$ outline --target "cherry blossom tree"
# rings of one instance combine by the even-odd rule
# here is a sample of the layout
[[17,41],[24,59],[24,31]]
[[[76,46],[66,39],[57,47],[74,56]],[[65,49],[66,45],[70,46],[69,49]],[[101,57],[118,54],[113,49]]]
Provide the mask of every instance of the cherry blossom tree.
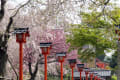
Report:
[[[38,35],[36,38],[34,42],[33,41],[28,43],[28,44],[25,45],[24,50],[24,62],[27,67],[28,67],[29,71],[29,72],[31,76],[30,80],[34,80],[36,76],[38,69],[38,64],[44,64],[44,58],[42,54],[41,53],[40,47],[39,46],[40,42],[52,42],[52,48],[49,56],[48,57],[48,63],[51,63],[56,62],[55,54],[58,52],[65,52],[63,51],[67,52],[68,48],[68,47],[65,40],[64,31],[63,29],[54,29],[50,30],[44,31],[43,35],[41,37],[39,34],[35,34]],[[32,67],[32,64],[33,66],[35,62],[34,72],[33,70]]]

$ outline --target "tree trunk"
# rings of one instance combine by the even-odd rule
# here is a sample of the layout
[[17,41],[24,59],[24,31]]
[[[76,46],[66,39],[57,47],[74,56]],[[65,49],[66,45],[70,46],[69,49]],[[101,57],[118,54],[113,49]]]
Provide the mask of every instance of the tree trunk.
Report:
[[[0,34],[0,76],[5,77],[6,69],[6,64],[8,59],[7,50],[7,44],[9,37],[9,35],[4,34]],[[5,79],[0,79],[0,80],[4,80]]]
[[31,75],[31,76],[30,80],[35,80],[36,74],[34,75],[35,74]]
[[[7,53],[7,47],[5,47],[6,43],[7,42],[3,41],[3,35],[0,34],[0,76],[2,77],[6,76],[5,75],[6,70],[5,72],[6,68],[6,65],[8,56]],[[0,9],[1,7],[0,12],[0,22],[1,22],[4,16],[5,12],[5,7],[4,9],[6,2],[6,0],[1,0],[1,2]],[[0,79],[0,80],[4,80],[5,79]],[[5,37],[5,36],[4,35],[4,37]]]
[[[6,65],[8,57],[7,53],[8,52],[1,49],[0,50],[0,76],[5,77],[6,69]],[[0,80],[4,80],[5,79],[0,79]]]
[[38,72],[38,68],[39,60],[38,60],[35,66],[35,69],[33,73],[32,70],[32,63],[30,61],[28,65],[29,67],[29,72],[31,76],[32,77],[28,80],[35,80],[37,72]]
[[118,41],[118,45],[117,54],[118,52],[117,57],[117,62],[118,68],[116,72],[117,72],[117,80],[120,80],[120,41]]

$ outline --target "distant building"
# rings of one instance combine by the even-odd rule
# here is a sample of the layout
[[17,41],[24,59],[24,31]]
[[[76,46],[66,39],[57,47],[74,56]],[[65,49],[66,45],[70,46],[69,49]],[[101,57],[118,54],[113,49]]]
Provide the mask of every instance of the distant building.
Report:
[[102,60],[96,59],[96,67],[102,69],[106,69],[107,66],[109,66],[109,64],[101,61]]

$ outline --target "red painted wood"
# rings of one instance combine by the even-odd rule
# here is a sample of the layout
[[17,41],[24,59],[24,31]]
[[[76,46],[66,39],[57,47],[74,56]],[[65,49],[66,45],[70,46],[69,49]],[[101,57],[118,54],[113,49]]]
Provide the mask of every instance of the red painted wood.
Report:
[[44,80],[47,80],[47,54],[44,55],[45,59],[45,67],[44,65],[45,71],[44,76],[45,76]]
[[20,52],[19,57],[20,55],[19,60],[19,64],[20,62],[19,67],[19,80],[23,80],[23,43],[21,43],[23,42],[19,43],[20,45],[20,49],[19,47]]
[[60,64],[61,62],[61,80],[63,80],[63,62],[61,60]]

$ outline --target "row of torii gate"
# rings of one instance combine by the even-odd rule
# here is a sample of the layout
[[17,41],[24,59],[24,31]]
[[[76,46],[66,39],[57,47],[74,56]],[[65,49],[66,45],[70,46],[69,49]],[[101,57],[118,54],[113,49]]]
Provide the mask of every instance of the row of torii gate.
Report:
[[[29,32],[29,28],[15,28],[14,30],[14,34],[16,34],[16,42],[18,42],[20,47],[19,48],[20,53],[19,56],[19,80],[23,80],[23,43],[26,43],[26,38],[30,36]],[[90,80],[104,80],[104,78],[100,78],[102,77],[97,74],[98,73],[93,72],[95,71],[88,68],[86,68],[85,69],[84,64],[77,64],[76,59],[69,59],[68,62],[69,60],[70,67],[72,70],[72,80],[74,80],[74,70],[76,63],[77,65],[78,70],[80,73],[80,80],[82,80],[81,73],[84,72],[85,72],[86,78],[86,80],[88,80],[88,75],[90,75]],[[51,47],[52,49],[52,43],[50,42],[46,42],[48,43],[40,43],[40,47],[42,51],[42,55],[43,54],[45,58],[44,62],[45,60],[44,69],[45,69],[44,72],[44,80],[47,80],[47,55],[49,55],[50,51]],[[56,59],[60,62],[61,66],[61,80],[63,80],[63,64],[64,60],[66,57],[66,52],[59,52],[61,53],[56,53]]]

